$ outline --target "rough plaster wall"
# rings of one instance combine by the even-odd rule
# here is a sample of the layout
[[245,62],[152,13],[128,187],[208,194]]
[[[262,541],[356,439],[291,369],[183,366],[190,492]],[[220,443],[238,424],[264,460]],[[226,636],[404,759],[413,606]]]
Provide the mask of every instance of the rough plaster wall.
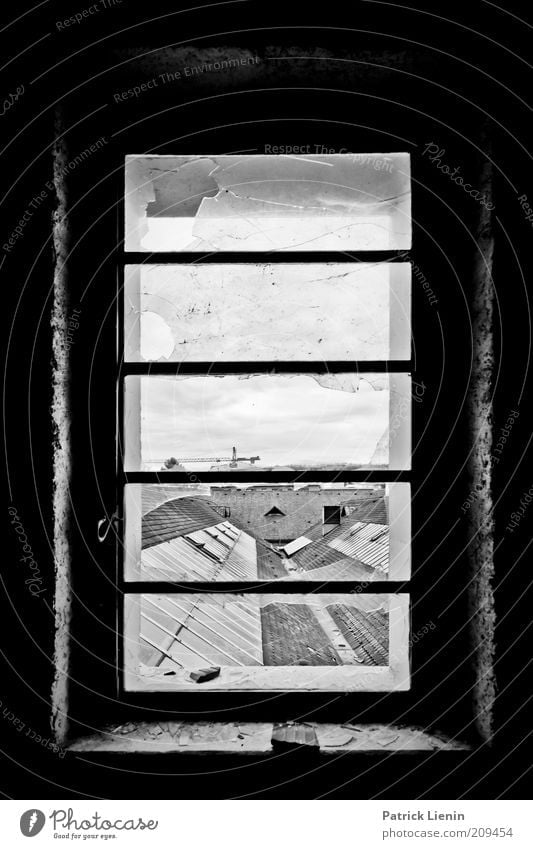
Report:
[[[315,491],[301,490],[297,491],[272,488],[268,490],[218,490],[213,487],[211,498],[218,504],[230,507],[232,518],[246,531],[257,537],[269,539],[292,539],[302,535],[313,526],[323,521],[323,505],[336,505],[358,498],[368,498],[369,490],[342,489]],[[274,506],[287,515],[269,517],[264,514]]]
[[67,191],[65,179],[62,173],[68,162],[66,142],[61,137],[64,127],[61,113],[57,112],[55,126],[57,140],[53,149],[54,184],[56,205],[53,215],[54,283],[54,296],[51,320],[52,328],[52,381],[53,387],[52,418],[54,443],[53,450],[54,553],[56,577],[55,606],[55,674],[52,689],[52,724],[57,742],[61,744],[65,741],[68,729],[68,678],[71,595],[70,579],[71,551],[69,538],[70,522],[71,430],[70,386],[71,374],[67,331],[68,327],[69,302],[67,260],[70,244],[67,217]]
[[[491,212],[482,205],[479,223],[474,273],[474,292],[472,307],[473,360],[469,408],[470,426],[473,442],[469,465],[470,491],[476,494],[470,513],[469,544],[468,550],[471,573],[469,605],[471,621],[471,638],[475,662],[475,680],[473,696],[475,721],[478,732],[484,741],[489,741],[493,734],[493,711],[496,694],[496,681],[494,671],[496,617],[495,612],[493,584],[494,574],[494,531],[492,487],[492,439],[493,423],[492,400],[493,386],[492,379],[494,363],[493,328],[494,295],[492,273],[494,242]],[[489,200],[492,196],[492,167],[487,155],[481,174],[481,189]]]

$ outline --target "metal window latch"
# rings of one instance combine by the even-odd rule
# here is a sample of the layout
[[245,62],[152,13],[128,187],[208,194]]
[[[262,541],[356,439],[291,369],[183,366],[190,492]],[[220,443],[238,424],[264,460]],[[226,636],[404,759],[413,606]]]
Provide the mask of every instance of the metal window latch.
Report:
[[118,536],[121,519],[118,513],[118,509],[115,509],[112,515],[108,515],[102,519],[99,520],[97,526],[97,536],[99,544],[107,541],[111,530]]

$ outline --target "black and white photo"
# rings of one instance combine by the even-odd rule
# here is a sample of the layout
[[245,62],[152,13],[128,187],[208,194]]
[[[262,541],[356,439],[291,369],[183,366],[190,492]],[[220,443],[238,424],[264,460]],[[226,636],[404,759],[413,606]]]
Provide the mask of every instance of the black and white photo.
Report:
[[529,413],[533,191],[530,187],[531,13],[520,3],[399,4],[378,0],[326,5],[228,0],[142,4],[121,0],[39,0],[2,8],[0,262],[7,319],[2,382],[6,534],[2,569],[2,685],[0,713],[4,843],[117,840],[156,845],[304,844],[310,848],[348,840],[369,849],[394,842],[531,845],[526,801],[530,784],[528,676],[530,668],[531,428]]

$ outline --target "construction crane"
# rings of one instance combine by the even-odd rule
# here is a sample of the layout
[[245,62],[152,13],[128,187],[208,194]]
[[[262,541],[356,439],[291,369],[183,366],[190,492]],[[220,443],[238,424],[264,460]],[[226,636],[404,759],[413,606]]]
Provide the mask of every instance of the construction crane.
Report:
[[239,461],[245,461],[249,462],[253,465],[261,459],[260,456],[246,457],[241,457],[237,456],[236,446],[232,448],[232,457],[195,457],[169,458],[181,464],[207,462],[229,462],[231,468],[236,467]]

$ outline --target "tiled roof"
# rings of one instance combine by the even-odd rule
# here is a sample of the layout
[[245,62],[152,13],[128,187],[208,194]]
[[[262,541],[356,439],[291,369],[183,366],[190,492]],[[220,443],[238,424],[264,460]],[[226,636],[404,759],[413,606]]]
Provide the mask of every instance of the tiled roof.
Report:
[[387,611],[364,612],[356,607],[339,604],[330,604],[327,609],[346,640],[354,650],[361,663],[383,666],[387,666],[389,662],[389,617]]
[[286,514],[282,511],[275,505],[263,515],[268,516],[276,515],[281,516],[285,516]]
[[328,545],[348,557],[352,557],[377,570],[384,572],[388,569],[389,557],[389,526],[374,523],[356,522],[351,527],[344,529],[341,533],[335,534],[333,539],[326,537]]
[[165,502],[142,517],[142,548],[144,549],[223,521],[223,516],[201,498],[195,497],[184,497]]
[[342,661],[319,623],[314,613],[307,604],[275,603],[266,604],[261,610],[263,653],[265,665],[281,666],[304,665],[323,666],[342,665]]
[[352,501],[344,502],[342,506],[350,511],[346,518],[351,521],[356,520],[381,524],[389,524],[387,498],[381,496],[365,499],[356,499]]
[[210,490],[208,484],[202,484],[194,485],[188,484],[144,484],[138,485],[140,493],[140,504],[141,514],[144,515],[164,503],[180,497],[200,496],[209,497]]
[[[141,602],[140,662],[147,666],[157,666],[170,671],[178,666],[193,670],[210,666],[333,666],[345,663],[388,666],[388,612],[377,605],[364,612],[360,602],[338,603],[333,601],[315,612],[311,603],[275,601],[261,604],[257,596],[232,596],[216,594],[143,595]],[[353,653],[346,659],[346,643]]]

